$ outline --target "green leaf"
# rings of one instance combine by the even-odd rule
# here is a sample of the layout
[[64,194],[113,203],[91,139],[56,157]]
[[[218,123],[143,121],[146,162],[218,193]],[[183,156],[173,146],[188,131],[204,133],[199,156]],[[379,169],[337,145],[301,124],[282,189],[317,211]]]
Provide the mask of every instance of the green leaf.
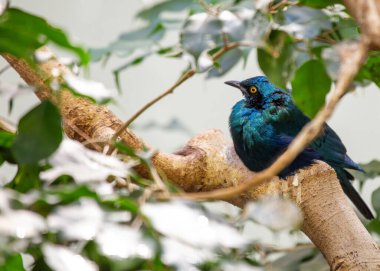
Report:
[[174,48],[175,47],[163,47],[165,48],[161,48],[156,52],[160,55],[165,55],[169,53],[173,52]]
[[180,0],[182,1],[174,0],[166,0],[168,1],[163,1],[152,6],[146,8],[140,11],[137,15],[137,17],[150,21],[155,20],[157,20],[162,12],[173,12],[177,13],[193,7],[194,1],[192,0]]
[[291,83],[292,85],[292,95],[297,105],[304,113],[310,117],[313,117],[323,105],[325,101],[325,97],[330,89],[331,84],[331,80],[327,73],[323,64],[320,60],[310,60],[303,64],[296,72],[294,78]]
[[12,146],[15,136],[15,134],[8,132],[4,131],[0,131],[0,148],[10,148]]
[[125,57],[131,55],[136,49],[143,50],[146,52],[150,52],[152,47],[159,41],[162,39],[166,31],[165,27],[161,22],[155,23],[154,22],[150,24],[139,29],[124,33],[118,37],[118,39],[106,47],[102,48],[96,48],[90,49],[91,57],[93,61],[98,61],[103,57],[108,56],[115,53],[121,55]]
[[110,199],[109,199],[101,201],[101,204],[105,205],[109,207],[114,208],[118,210],[125,210],[129,211],[134,214],[135,214],[138,212],[139,208],[138,204],[136,202],[129,198],[125,197],[116,197],[118,198]]
[[[185,23],[181,31],[180,37],[180,41],[182,48],[190,54],[196,59],[198,59],[202,52],[212,49],[223,45],[223,21],[216,17],[206,14],[201,14],[205,16],[197,14],[188,18]],[[209,46],[212,45],[217,45],[215,46]]]
[[89,56],[87,52],[80,47],[73,45],[69,40],[64,31],[51,25],[44,19],[15,8],[9,8],[0,18],[0,53],[9,53],[17,57],[23,58],[30,61],[33,59],[33,55],[36,50],[49,42],[52,42],[76,54],[80,59],[83,65],[89,63]]
[[259,12],[256,13],[255,16],[242,16],[243,9],[232,10],[228,20],[222,16],[216,16],[205,13],[198,13],[188,18],[184,24],[180,34],[180,43],[183,49],[190,54],[197,60],[203,52],[211,50],[215,48],[224,46],[225,40],[226,38],[229,42],[247,40],[252,40],[255,44],[259,44],[265,32],[267,32],[267,23],[268,19]]
[[243,55],[242,51],[238,48],[234,49],[227,52],[219,59],[217,63],[217,67],[215,67],[208,71],[207,78],[210,78],[219,77],[223,75],[232,69],[240,60],[243,56]]
[[32,165],[19,165],[17,173],[13,180],[5,186],[13,189],[23,193],[28,191],[31,189],[37,189],[41,186],[41,181],[39,177],[40,170],[38,166]]
[[368,179],[372,179],[377,177],[380,176],[380,161],[376,160],[372,160],[372,161],[366,164],[362,164],[361,162],[360,166],[366,171],[364,172],[354,171],[350,171],[350,173],[354,175],[355,179],[360,180],[358,181],[363,182],[367,180]]
[[11,151],[17,161],[22,164],[35,164],[42,159],[46,158],[56,150],[62,140],[63,134],[62,136],[61,119],[60,114],[56,106],[49,101],[44,101],[28,113],[20,120],[18,128],[18,133],[11,148]]
[[10,151],[10,147],[12,146],[15,136],[15,134],[4,131],[0,131],[0,165],[6,161],[13,163],[15,162],[13,156]]
[[343,18],[345,19],[341,19],[334,27],[336,27],[339,34],[344,40],[352,39],[356,39],[359,38],[359,28],[356,22],[353,18]]
[[380,217],[380,188],[376,189],[372,194],[371,201],[372,199],[372,205],[376,212],[378,217]]
[[328,6],[330,6],[334,4],[340,4],[343,2],[339,0],[299,0],[299,4],[302,5],[308,6],[314,8],[324,8]]
[[50,192],[49,194],[52,195],[57,196],[60,200],[60,205],[64,205],[69,204],[73,202],[75,202],[82,198],[91,198],[97,200],[98,200],[98,195],[88,187],[84,185],[76,186],[78,185],[61,185],[63,186],[58,186],[56,190]]
[[139,158],[137,154],[135,152],[131,147],[127,145],[122,142],[116,142],[112,145],[119,151],[122,153],[127,155],[131,157],[138,158]]
[[151,55],[151,52],[149,52],[137,57],[128,62],[117,68],[113,71],[116,77],[117,74],[117,76],[122,71],[132,66],[138,65],[142,63],[147,56]]
[[5,262],[1,267],[0,269],[4,271],[24,271],[23,263],[22,258],[20,254],[13,254],[13,255],[5,257]]
[[370,54],[366,62],[361,68],[358,74],[355,79],[355,80],[360,81],[368,80],[374,82],[379,88],[380,86],[380,79],[379,75],[380,71],[380,53],[376,52]]
[[374,219],[370,221],[366,226],[367,230],[372,233],[374,232],[378,234],[379,236],[380,234],[380,223],[379,219]]
[[295,61],[292,56],[292,51],[293,53],[290,37],[284,32],[275,30],[271,32],[271,33],[267,42],[269,48],[263,49],[259,48],[257,51],[257,56],[259,65],[261,69],[267,76],[270,80],[273,83],[277,86],[282,88],[286,88],[287,83],[291,77],[295,65]]

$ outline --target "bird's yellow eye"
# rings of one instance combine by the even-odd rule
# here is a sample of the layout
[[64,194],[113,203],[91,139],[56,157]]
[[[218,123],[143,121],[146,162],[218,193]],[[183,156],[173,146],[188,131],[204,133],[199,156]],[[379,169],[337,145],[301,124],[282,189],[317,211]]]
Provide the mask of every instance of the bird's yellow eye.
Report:
[[256,94],[258,90],[257,89],[255,86],[251,86],[249,90],[251,94]]

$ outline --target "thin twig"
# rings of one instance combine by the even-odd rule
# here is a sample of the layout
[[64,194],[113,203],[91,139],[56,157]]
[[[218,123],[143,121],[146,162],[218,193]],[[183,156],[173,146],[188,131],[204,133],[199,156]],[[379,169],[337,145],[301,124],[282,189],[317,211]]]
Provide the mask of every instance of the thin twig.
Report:
[[[128,120],[117,130],[111,139],[111,143],[112,142],[116,141],[119,136],[126,130],[133,121],[149,108],[154,104],[169,94],[170,94],[180,85],[189,78],[193,76],[195,74],[195,70],[191,69],[189,69],[180,77],[174,85],[158,96],[146,104],[139,110]],[[113,150],[112,146],[106,154],[110,154]]]
[[187,193],[180,194],[179,197],[198,200],[205,199],[226,199],[234,197],[247,190],[262,184],[275,176],[295,159],[304,149],[320,132],[323,128],[326,122],[332,114],[336,106],[341,98],[345,93],[351,82],[361,67],[367,56],[369,43],[367,39],[362,38],[360,43],[356,44],[356,48],[347,55],[342,54],[342,62],[339,79],[328,103],[318,113],[313,120],[306,125],[300,132],[289,146],[288,148],[271,166],[264,170],[259,172],[253,177],[245,182],[234,187],[225,188],[207,192]]
[[[188,70],[184,72],[174,85],[146,104],[139,110],[129,119],[118,129],[110,140],[110,142],[116,141],[121,134],[128,128],[131,123],[135,120],[144,112],[153,105],[159,101],[163,98],[170,94],[180,85],[188,79],[192,77],[196,72],[194,69],[189,68]],[[255,45],[254,43],[250,42],[233,42],[226,45],[219,50],[211,57],[213,61],[215,61],[228,51],[240,46],[245,47],[251,47]],[[114,148],[111,146],[107,153],[108,154],[112,153]]]
[[88,143],[85,145],[92,145],[94,149],[95,149],[99,152],[103,151],[102,150],[102,147],[96,143],[96,141],[92,139],[85,133],[74,124],[71,121],[65,120],[67,125],[75,132],[86,140],[85,142]]

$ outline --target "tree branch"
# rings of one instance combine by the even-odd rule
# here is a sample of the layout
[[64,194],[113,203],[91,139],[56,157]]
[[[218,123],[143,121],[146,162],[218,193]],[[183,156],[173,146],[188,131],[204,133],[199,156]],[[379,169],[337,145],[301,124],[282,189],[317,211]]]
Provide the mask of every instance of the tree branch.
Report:
[[345,5],[349,11],[359,24],[362,32],[362,37],[368,40],[370,50],[380,50],[380,1],[376,0],[344,0]]
[[[322,252],[333,270],[374,270],[379,266],[380,251],[353,211],[351,206],[344,194],[336,177],[334,170],[324,163],[319,163],[298,173],[297,177],[301,183],[296,187],[290,177],[287,181],[280,182],[276,177],[252,189],[247,189],[227,200],[238,206],[242,206],[248,201],[273,193],[279,193],[286,194],[296,202],[304,212],[305,217],[302,229]],[[154,165],[165,173],[168,178],[188,192],[206,192],[221,188],[238,186],[258,175],[246,168],[237,156],[230,141],[226,139],[220,131],[212,130],[195,136],[178,152],[171,154],[159,152],[151,159]],[[89,100],[73,96],[68,90],[61,89],[60,109],[65,123],[64,127],[68,136],[82,142],[89,139],[99,142],[107,142],[123,124],[110,110],[103,106],[92,104]],[[36,87],[38,96],[42,99],[50,98],[49,80],[52,69],[61,69],[63,73],[69,71],[54,58],[42,64],[37,72],[22,60],[6,55],[4,57],[29,85]],[[146,144],[127,128],[121,135],[122,140],[134,149],[140,149]],[[344,90],[348,81],[342,81],[337,89]],[[150,174],[139,168],[141,174],[146,175]],[[330,100],[330,105],[336,103]],[[82,133],[77,133],[78,128]]]

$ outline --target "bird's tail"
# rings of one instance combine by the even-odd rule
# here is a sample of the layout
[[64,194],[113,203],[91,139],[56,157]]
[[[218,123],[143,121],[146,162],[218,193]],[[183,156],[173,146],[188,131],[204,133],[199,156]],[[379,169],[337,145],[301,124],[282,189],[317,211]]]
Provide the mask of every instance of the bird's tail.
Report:
[[339,169],[335,169],[341,185],[343,190],[347,196],[352,202],[364,217],[369,220],[374,219],[374,217],[371,211],[360,195],[355,189],[352,184],[350,180],[353,180],[353,176],[345,170],[340,168]]

